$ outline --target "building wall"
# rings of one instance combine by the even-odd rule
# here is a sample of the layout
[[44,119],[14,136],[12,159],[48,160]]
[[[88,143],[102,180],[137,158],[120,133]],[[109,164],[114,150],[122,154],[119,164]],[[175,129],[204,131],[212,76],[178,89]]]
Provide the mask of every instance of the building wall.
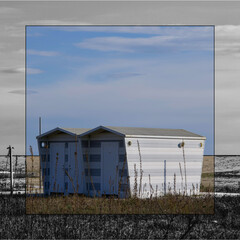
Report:
[[[195,192],[199,191],[200,186],[203,157],[204,147],[204,140],[184,140],[184,148],[178,145],[182,143],[182,139],[162,139],[140,138],[126,138],[125,140],[130,180],[131,191],[133,195],[134,193],[133,189],[137,187],[138,194],[140,187],[142,197],[150,196],[151,194],[156,195],[156,193],[159,195],[164,193],[164,160],[166,160],[166,192],[174,192],[174,191],[183,193],[185,185],[184,156],[185,154],[187,189],[188,194],[195,190]],[[174,173],[176,176],[176,184],[174,184]],[[142,168],[140,167],[140,159],[141,157]],[[141,168],[144,172],[140,173]],[[181,170],[179,169],[181,164]]]
[[[51,147],[58,143],[64,143],[64,157],[68,154],[68,161],[63,161],[71,178],[70,181],[68,176],[64,175],[64,183],[67,183],[67,193],[72,193],[76,191],[90,196],[103,194],[103,180],[104,174],[102,156],[102,143],[112,142],[118,143],[118,148],[116,168],[113,169],[115,186],[113,194],[118,194],[120,191],[120,197],[125,197],[129,195],[128,186],[131,185],[131,194],[134,194],[134,186],[137,191],[137,195],[144,197],[157,194],[163,194],[164,190],[164,160],[166,160],[166,191],[175,192],[184,192],[185,183],[184,158],[185,154],[186,168],[187,191],[198,191],[200,186],[204,147],[204,140],[184,140],[184,147],[178,147],[182,143],[182,139],[130,138],[125,138],[106,131],[101,133],[95,133],[89,137],[85,137],[81,139],[73,137],[67,134],[54,134],[46,138],[39,139],[39,150],[44,183],[44,191],[47,195],[53,188],[56,167],[55,169],[56,156],[51,156]],[[49,148],[40,148],[40,141],[47,141]],[[70,159],[72,159],[71,170],[69,166]],[[68,148],[65,147],[65,143],[68,143]],[[176,185],[174,183],[174,174],[175,178]],[[55,191],[62,192],[55,188]],[[60,171],[59,167],[56,171]],[[66,188],[63,192],[66,193]],[[140,170],[142,168],[142,175]]]
[[104,194],[103,191],[103,172],[104,172],[102,168],[103,164],[102,159],[102,143],[111,142],[119,143],[118,144],[117,169],[111,169],[114,173],[114,184],[115,182],[113,193],[114,194],[118,193],[119,180],[121,181],[120,188],[121,188],[120,193],[123,196],[125,192],[127,177],[128,173],[127,172],[127,165],[125,160],[125,169],[123,169],[125,157],[125,151],[124,138],[120,136],[107,132],[102,132],[104,133],[95,134],[88,138],[83,138],[81,142],[83,154],[85,174],[85,182],[84,191],[86,195],[100,195]]
[[[82,193],[83,191],[82,187],[83,175],[82,152],[80,148],[79,139],[76,138],[67,134],[62,133],[60,134],[53,134],[49,136],[38,140],[41,163],[42,174],[44,190],[45,195],[51,192],[58,192],[66,194],[75,192]],[[46,142],[48,148],[41,148],[41,142]],[[55,147],[58,146],[58,149]]]

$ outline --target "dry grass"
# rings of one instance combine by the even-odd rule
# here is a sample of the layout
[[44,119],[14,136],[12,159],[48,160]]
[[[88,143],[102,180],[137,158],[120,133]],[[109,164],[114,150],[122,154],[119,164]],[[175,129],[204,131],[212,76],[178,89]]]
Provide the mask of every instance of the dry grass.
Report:
[[204,156],[203,163],[202,171],[201,182],[201,186],[200,191],[205,192],[213,192],[214,190],[214,156]]
[[[213,192],[214,190],[214,156],[204,156],[203,161],[202,173],[201,182],[201,191],[204,192],[209,192],[207,191]],[[30,173],[27,177],[29,185],[31,183],[33,184],[32,189],[34,189],[34,193],[35,191],[39,192],[39,167],[40,167],[39,160],[39,156],[33,156],[33,177],[31,177],[32,165],[32,161],[31,156],[27,156],[27,173]]]
[[240,239],[240,206],[239,208],[240,197],[223,197],[215,199],[215,213],[212,215],[129,215],[95,215],[91,214],[77,215],[25,215],[25,196],[18,197],[0,196],[0,203],[1,227],[0,233],[1,239]]
[[[68,196],[34,197],[26,197],[26,213],[29,214],[214,214],[214,199],[209,195],[203,197],[191,196],[184,196],[175,194],[171,194],[161,197],[146,199],[137,198],[138,193],[141,194],[140,186],[137,185],[136,178],[135,181],[136,185],[134,189],[134,193],[132,198],[125,199],[107,198],[91,198],[84,196],[80,196],[76,194]],[[27,181],[28,185],[27,190],[31,193],[39,193],[39,167],[39,156],[29,156],[27,159]],[[203,171],[202,178],[201,191],[212,191],[214,184],[213,174],[214,164],[212,156],[205,156],[204,159],[202,173]],[[152,196],[154,196],[154,190],[152,187]],[[149,177],[149,183],[151,187],[150,175]],[[141,158],[141,154],[139,150],[140,160]],[[137,176],[135,171],[135,179]]]
[[130,198],[126,199],[108,198],[90,198],[83,196],[74,195],[70,196],[32,197],[26,197],[26,213],[29,214],[214,214],[214,198],[209,195],[203,197],[175,195],[168,195],[161,197],[149,199]]
[[41,190],[39,187],[39,178],[40,158],[39,156],[27,156],[26,159],[26,191],[29,193],[42,193],[43,191],[43,183],[41,180]]

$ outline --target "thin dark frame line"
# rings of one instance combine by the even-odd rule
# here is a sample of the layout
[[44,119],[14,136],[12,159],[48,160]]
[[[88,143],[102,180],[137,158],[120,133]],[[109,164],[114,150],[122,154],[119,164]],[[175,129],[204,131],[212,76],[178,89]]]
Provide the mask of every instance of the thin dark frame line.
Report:
[[[26,94],[26,75],[26,66],[27,59],[26,54],[26,49],[27,43],[26,38],[26,33],[27,27],[80,27],[109,27],[107,26],[116,27],[143,27],[141,26],[148,27],[152,27],[150,26],[159,27],[213,27],[213,150],[213,155],[208,155],[210,156],[214,156],[214,191],[215,189],[215,25],[212,24],[198,25],[193,24],[183,25],[172,24],[168,25],[150,24],[152,25],[142,24],[134,24],[130,25],[126,24],[123,25],[119,24],[110,25],[106,24],[80,25],[67,25],[69,24],[61,25],[33,25],[29,24],[31,25],[25,25],[25,107],[26,109],[26,99],[27,101]],[[128,215],[134,216],[140,214],[91,214],[94,215],[115,215],[119,216]],[[27,118],[26,120],[27,112],[25,109],[25,146],[26,144],[27,120]],[[198,214],[160,214],[163,215],[190,215],[195,216],[200,214]],[[61,214],[64,215],[70,216],[75,215],[89,215],[87,214]],[[215,196],[214,198],[214,213],[215,215]],[[59,214],[50,214],[55,216],[59,216]],[[202,215],[210,215],[212,216],[213,214],[201,214]],[[40,215],[38,214],[26,214],[29,215]],[[25,149],[25,154],[27,157],[26,153],[26,146]],[[47,214],[39,214],[42,215],[49,215]],[[158,214],[150,214],[153,215],[160,215]]]

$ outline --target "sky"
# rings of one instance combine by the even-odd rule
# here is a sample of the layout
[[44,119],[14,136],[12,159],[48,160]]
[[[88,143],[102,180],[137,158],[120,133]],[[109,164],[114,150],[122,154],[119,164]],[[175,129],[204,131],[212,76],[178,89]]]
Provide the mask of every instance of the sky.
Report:
[[[15,154],[25,154],[25,148],[25,29],[26,25],[115,25],[211,25],[215,25],[215,155],[240,155],[239,140],[240,128],[239,99],[240,85],[239,81],[240,73],[239,69],[240,63],[239,47],[240,27],[240,2],[226,1],[217,2],[213,1],[195,1],[189,2],[185,1],[137,2],[79,2],[65,1],[57,2],[0,1],[0,94],[1,98],[0,105],[0,154],[6,154],[9,143],[15,147]],[[39,78],[41,69],[32,67],[28,69],[28,76]],[[49,120],[43,118],[43,128],[49,124],[54,124]],[[33,89],[28,94],[37,96]],[[53,60],[54,56],[46,58]],[[56,50],[41,50],[45,51],[58,51]],[[59,82],[58,92],[61,87]],[[154,123],[145,122],[150,125]],[[80,50],[79,46],[75,48]],[[72,122],[71,126],[76,124]],[[89,124],[94,125],[91,121]],[[59,62],[61,58],[59,54]]]
[[32,146],[36,155],[38,151],[36,141],[39,129],[37,124],[40,115],[42,119],[44,132],[56,127],[93,128],[100,125],[107,126],[121,126],[167,128],[182,128],[207,137],[205,154],[213,154],[213,144],[214,64],[214,26],[208,26],[175,26],[128,26],[103,26],[86,26],[60,27],[26,26],[27,82],[27,104],[27,146]]

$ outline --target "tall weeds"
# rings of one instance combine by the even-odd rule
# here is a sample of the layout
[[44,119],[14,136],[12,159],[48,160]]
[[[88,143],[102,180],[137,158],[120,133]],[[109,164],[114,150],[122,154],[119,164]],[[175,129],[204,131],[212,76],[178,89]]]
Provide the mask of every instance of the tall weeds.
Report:
[[184,168],[185,182],[185,192],[187,192],[187,181],[186,166],[185,152],[184,148],[185,144],[183,140],[182,139],[182,144],[181,144],[183,152],[183,158],[184,164]]
[[125,156],[122,169],[121,168],[121,173],[120,180],[118,186],[118,199],[120,196],[121,186],[124,172],[127,160],[126,154],[125,152]]
[[77,134],[75,137],[75,150],[74,154],[75,166],[75,176],[74,174],[75,178],[75,184],[77,185],[76,190],[77,193],[78,191],[78,186],[79,188],[78,183],[79,170],[77,158],[78,154],[77,147]]
[[138,189],[138,185],[137,181],[138,173],[136,168],[136,164],[134,164],[134,184],[133,193],[133,197],[136,198],[137,196]]
[[56,187],[57,173],[58,159],[59,159],[58,155],[60,154],[56,153],[56,157],[55,168],[55,173],[54,180],[53,191],[56,191]]
[[181,163],[179,162],[180,173],[181,177],[181,189],[183,193],[183,176],[182,172]]
[[141,154],[139,141],[137,139],[138,150],[139,154],[140,166],[140,174],[139,189],[139,194],[138,194],[141,199],[142,196],[142,178],[143,174],[142,165],[142,159]]

